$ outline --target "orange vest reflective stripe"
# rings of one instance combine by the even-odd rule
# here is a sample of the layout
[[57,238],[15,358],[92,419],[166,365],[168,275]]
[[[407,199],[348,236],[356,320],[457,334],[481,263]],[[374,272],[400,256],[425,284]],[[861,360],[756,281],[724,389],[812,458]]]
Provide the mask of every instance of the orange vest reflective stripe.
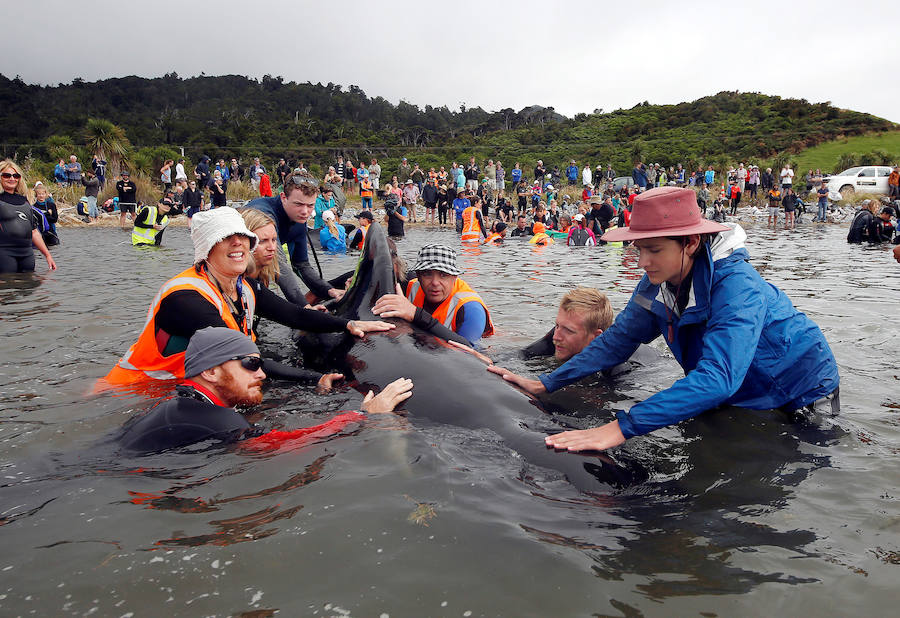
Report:
[[162,302],[168,295],[181,290],[192,290],[198,292],[209,302],[215,306],[228,328],[243,332],[255,340],[255,336],[252,331],[253,316],[255,311],[255,294],[250,285],[243,284],[242,292],[245,314],[241,324],[237,323],[224,297],[205,272],[197,273],[193,266],[165,283],[151,303],[143,330],[136,341],[105,378],[110,384],[128,384],[149,379],[165,380],[184,377],[184,351],[167,356],[162,355],[156,339],[155,317],[159,310]]
[[359,229],[361,233],[361,237],[359,242],[351,248],[357,249],[361,249],[364,245],[366,233],[368,229],[368,226],[364,226],[360,225],[358,229]]
[[[448,328],[456,332],[456,317],[459,309],[469,302],[478,302],[484,308],[487,319],[483,336],[488,336],[494,334],[494,329],[488,308],[479,295],[475,293],[465,281],[458,277],[447,298],[432,312],[432,316]],[[425,295],[417,278],[411,280],[407,285],[406,296],[416,307],[424,308]]]
[[361,197],[373,197],[372,183],[366,179],[362,181],[360,188],[360,193]]
[[500,234],[495,232],[491,234],[485,239],[483,244],[488,244],[497,242],[502,241],[504,237]]
[[481,228],[476,213],[479,209],[473,205],[463,210],[462,216],[463,226],[461,240],[464,243],[480,243],[481,237]]

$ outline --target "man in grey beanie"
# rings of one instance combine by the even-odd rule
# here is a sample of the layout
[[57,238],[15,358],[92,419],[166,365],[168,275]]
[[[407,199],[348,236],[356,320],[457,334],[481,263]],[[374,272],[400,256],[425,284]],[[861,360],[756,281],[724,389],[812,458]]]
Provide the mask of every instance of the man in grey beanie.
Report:
[[[164,401],[149,412],[128,422],[118,439],[125,450],[136,452],[156,452],[209,440],[228,442],[243,440],[249,448],[273,448],[288,442],[295,447],[312,438],[323,437],[337,432],[350,423],[358,423],[366,417],[360,412],[343,413],[320,425],[291,431],[264,431],[259,427],[251,424],[233,407],[257,405],[262,401],[262,383],[266,376],[258,348],[252,340],[241,332],[222,327],[207,327],[196,332],[189,341],[185,358],[185,381],[176,388],[177,397]],[[386,386],[378,396],[369,391],[361,406],[361,411],[371,413],[388,413],[411,396],[413,384],[409,379],[401,378]]]

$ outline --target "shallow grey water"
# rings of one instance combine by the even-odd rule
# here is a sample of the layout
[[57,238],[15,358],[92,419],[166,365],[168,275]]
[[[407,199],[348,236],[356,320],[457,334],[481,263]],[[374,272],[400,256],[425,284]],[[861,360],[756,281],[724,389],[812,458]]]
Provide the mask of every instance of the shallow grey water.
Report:
[[[870,614],[894,612],[900,553],[900,417],[896,341],[900,269],[885,248],[847,247],[844,227],[817,226],[786,232],[748,226],[748,247],[756,267],[822,327],[841,366],[843,410],[839,418],[788,419],[775,413],[722,410],[632,441],[612,455],[635,479],[603,495],[582,495],[554,472],[525,463],[494,434],[447,426],[419,426],[383,419],[297,451],[262,455],[206,446],[142,458],[119,458],[103,439],[149,402],[133,397],[87,396],[90,387],[134,341],[159,284],[190,264],[188,230],[170,229],[162,250],[133,250],[127,233],[109,229],[63,229],[63,245],[54,249],[60,271],[0,281],[0,443],[0,540],[0,610],[5,615],[230,615],[257,610],[282,610],[280,615],[439,616]],[[514,351],[548,330],[562,291],[580,282],[604,289],[620,311],[640,275],[632,249],[532,247],[522,242],[462,254],[467,280],[487,299],[497,328],[487,352],[518,371],[537,373],[550,367],[545,361],[518,361]],[[611,381],[597,379],[553,395],[544,431],[562,425],[591,426],[674,381],[681,372],[670,356]],[[266,426],[292,428],[313,424],[361,400],[353,390],[322,396],[284,384],[272,384],[255,419]],[[399,247],[409,260],[426,241],[458,242],[450,230],[415,229]],[[264,323],[262,345],[270,355],[293,356],[286,328]],[[352,257],[322,256],[326,275],[351,268]]]

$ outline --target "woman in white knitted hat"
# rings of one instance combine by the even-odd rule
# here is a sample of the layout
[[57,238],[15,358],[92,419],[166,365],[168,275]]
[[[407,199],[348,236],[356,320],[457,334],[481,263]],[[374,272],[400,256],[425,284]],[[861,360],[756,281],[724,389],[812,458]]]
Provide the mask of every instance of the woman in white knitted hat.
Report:
[[138,339],[104,379],[110,385],[128,385],[155,380],[183,378],[185,348],[193,333],[208,326],[226,327],[240,331],[255,339],[252,326],[255,313],[293,328],[316,332],[337,332],[345,330],[358,337],[368,332],[390,330],[394,325],[379,321],[350,321],[326,313],[299,307],[279,297],[266,288],[247,285],[243,278],[251,254],[259,238],[247,228],[241,215],[230,207],[196,213],[192,220],[191,235],[194,246],[194,265],[165,283],[151,303],[146,323]]

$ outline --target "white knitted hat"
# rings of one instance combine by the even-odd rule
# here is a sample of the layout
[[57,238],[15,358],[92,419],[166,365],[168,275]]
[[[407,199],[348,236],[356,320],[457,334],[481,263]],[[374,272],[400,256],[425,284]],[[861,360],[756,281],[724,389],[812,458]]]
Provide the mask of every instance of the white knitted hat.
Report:
[[204,261],[208,256],[211,249],[218,242],[235,234],[241,234],[251,239],[251,252],[255,249],[258,243],[258,237],[247,228],[243,218],[235,209],[226,206],[196,213],[191,220],[191,238],[195,249],[194,264]]

